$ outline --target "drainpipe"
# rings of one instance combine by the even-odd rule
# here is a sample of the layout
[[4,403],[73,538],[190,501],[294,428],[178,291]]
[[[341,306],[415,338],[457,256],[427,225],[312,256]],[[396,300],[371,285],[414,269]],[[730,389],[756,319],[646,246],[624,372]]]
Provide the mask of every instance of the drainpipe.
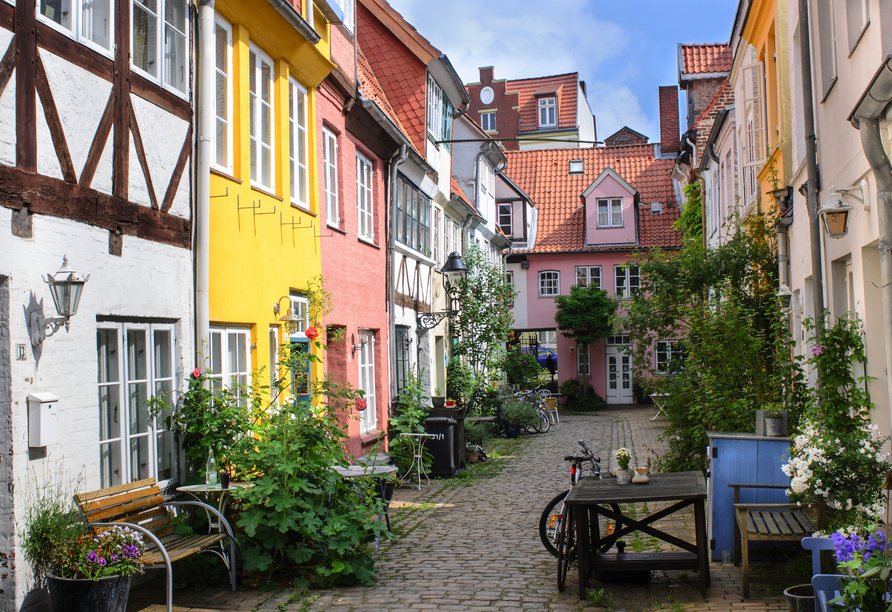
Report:
[[[879,125],[879,118],[859,119],[859,126],[863,150],[874,174],[877,185],[877,200],[879,236],[878,243],[880,263],[880,283],[883,307],[884,335],[887,397],[889,402],[890,422],[892,422],[892,314],[892,250],[892,168],[884,150]],[[892,86],[886,91],[887,99],[892,97]]]
[[[819,206],[818,197],[818,181],[816,155],[814,110],[813,106],[812,75],[810,56],[808,0],[799,0],[800,45],[805,141],[805,157],[807,165],[807,197],[806,204],[809,221],[813,286],[813,301],[815,309],[815,330],[817,343],[823,337],[824,327],[823,267],[821,253],[821,230],[818,215]],[[820,380],[820,371],[816,374]]]
[[210,172],[215,111],[214,105],[215,95],[215,43],[214,0],[200,0],[198,15],[199,54],[198,107],[196,158],[196,187],[195,206],[193,218],[195,227],[194,247],[195,285],[195,336],[196,366],[203,366],[200,355],[209,348],[209,256]]
[[[389,190],[388,205],[385,209],[390,218],[386,223],[389,235],[387,239],[388,247],[386,253],[386,269],[388,289],[388,305],[389,309],[388,328],[391,345],[395,347],[395,285],[393,275],[393,263],[395,256],[396,217],[395,213],[396,207],[396,189],[397,169],[408,157],[408,147],[404,143],[389,161],[389,177],[388,186]],[[391,358],[388,362],[391,397],[391,404],[397,394],[396,363],[397,350],[392,350]]]

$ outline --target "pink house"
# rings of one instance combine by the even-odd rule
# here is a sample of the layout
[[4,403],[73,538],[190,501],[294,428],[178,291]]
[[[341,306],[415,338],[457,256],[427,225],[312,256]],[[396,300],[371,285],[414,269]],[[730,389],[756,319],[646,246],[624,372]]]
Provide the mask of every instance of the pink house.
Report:
[[[509,152],[506,173],[535,203],[533,229],[526,243],[516,245],[507,259],[507,269],[520,293],[515,303],[515,330],[522,338],[533,339],[557,351],[557,381],[586,377],[598,393],[612,403],[634,403],[631,359],[627,350],[635,340],[621,330],[593,346],[577,346],[555,327],[555,296],[569,294],[571,286],[595,284],[622,301],[631,298],[639,287],[638,267],[627,265],[635,252],[653,249],[673,250],[681,247],[681,235],[672,226],[679,217],[679,208],[670,174],[675,154],[660,155],[660,145],[640,143],[627,145],[584,149],[556,149]],[[673,114],[678,122],[677,102]]]

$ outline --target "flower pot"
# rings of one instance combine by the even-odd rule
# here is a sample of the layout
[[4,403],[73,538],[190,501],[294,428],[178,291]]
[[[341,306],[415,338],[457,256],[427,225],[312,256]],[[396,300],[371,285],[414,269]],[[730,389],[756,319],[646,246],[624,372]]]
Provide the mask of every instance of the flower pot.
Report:
[[446,404],[446,396],[431,396],[431,403],[433,408],[443,408]]
[[622,485],[626,485],[631,483],[633,474],[633,470],[627,469],[618,469],[616,472],[616,480],[617,484]]
[[479,453],[474,453],[468,452],[466,456],[467,458],[467,462],[470,463],[477,463],[479,460]]
[[94,581],[87,579],[70,579],[47,575],[47,579],[52,604],[53,612],[125,612],[127,604],[131,582],[131,576],[111,576]]
[[771,437],[782,437],[783,433],[783,419],[779,417],[765,417],[766,436]]
[[790,587],[784,590],[784,595],[790,612],[814,612],[815,608],[815,598],[813,586],[810,584],[803,584]]
[[506,437],[511,439],[520,437],[521,432],[521,427],[513,425],[506,423],[505,425]]

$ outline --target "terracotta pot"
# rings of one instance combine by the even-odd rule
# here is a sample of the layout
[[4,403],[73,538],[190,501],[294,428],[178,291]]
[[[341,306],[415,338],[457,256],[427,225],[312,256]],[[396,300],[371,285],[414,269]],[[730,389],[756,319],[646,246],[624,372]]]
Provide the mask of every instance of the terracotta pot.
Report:
[[468,452],[467,455],[467,462],[470,463],[477,463],[479,460],[479,453],[472,453]]

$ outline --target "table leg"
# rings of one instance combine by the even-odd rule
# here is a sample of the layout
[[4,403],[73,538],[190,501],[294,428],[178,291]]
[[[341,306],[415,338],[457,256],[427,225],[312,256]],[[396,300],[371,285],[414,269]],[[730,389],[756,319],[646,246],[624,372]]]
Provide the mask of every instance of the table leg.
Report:
[[589,571],[588,564],[590,550],[589,529],[589,514],[586,508],[582,507],[580,512],[575,513],[575,518],[577,533],[577,558],[579,582],[579,596],[580,600],[585,600],[587,592],[587,580]]
[[710,583],[709,566],[709,548],[707,540],[704,501],[703,499],[698,499],[694,503],[696,542],[697,551],[701,581],[701,590],[704,597],[706,596],[708,587]]

